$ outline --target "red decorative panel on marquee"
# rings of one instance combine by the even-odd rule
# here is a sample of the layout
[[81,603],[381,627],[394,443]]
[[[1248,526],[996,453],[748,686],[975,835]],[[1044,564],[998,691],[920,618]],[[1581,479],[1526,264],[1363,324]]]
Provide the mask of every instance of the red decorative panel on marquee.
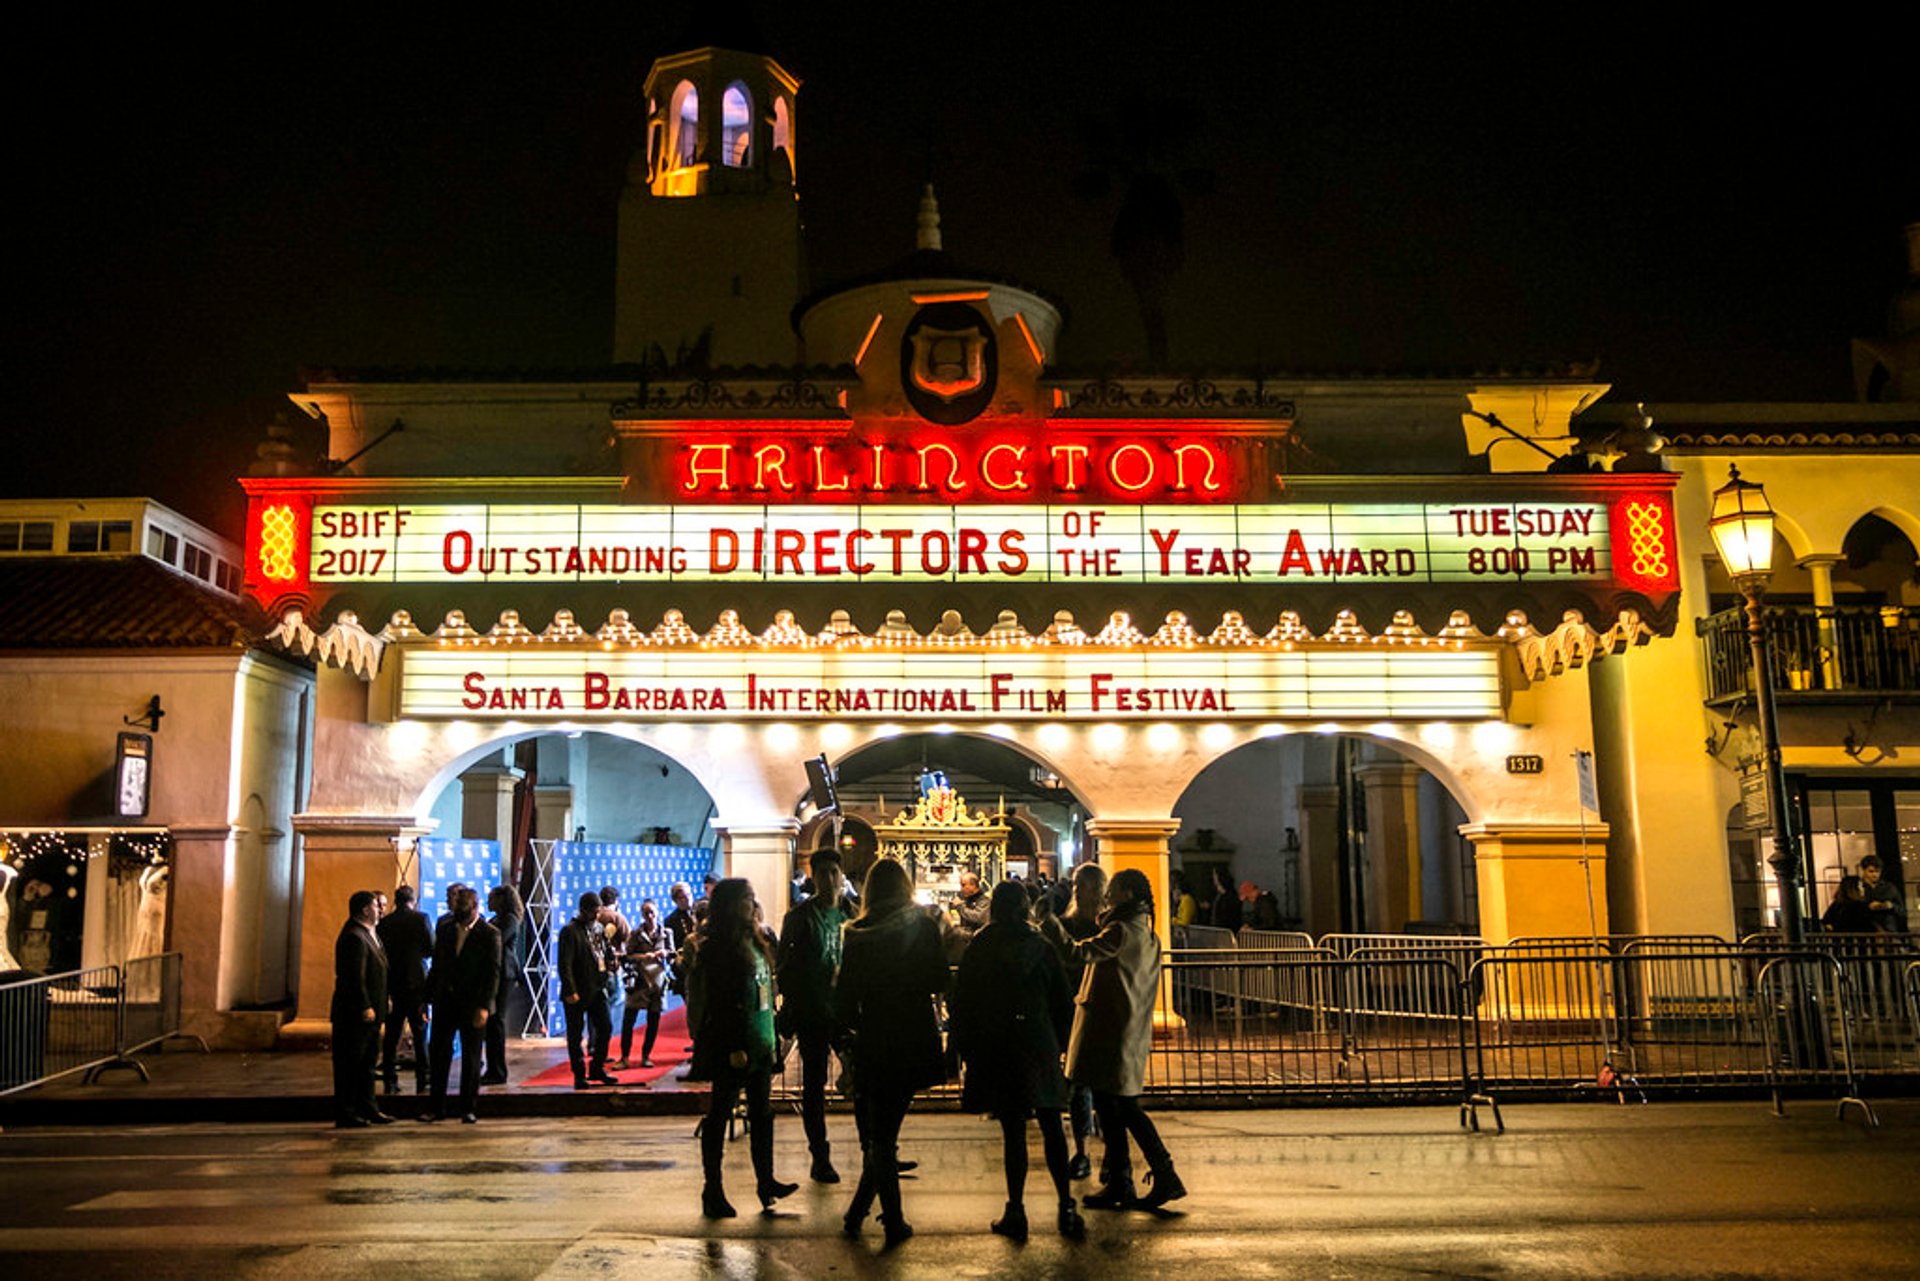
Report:
[[1617,497],[1611,506],[1610,521],[1612,540],[1613,577],[1623,588],[1652,594],[1679,590],[1680,584],[1676,534],[1670,489],[1649,489]]

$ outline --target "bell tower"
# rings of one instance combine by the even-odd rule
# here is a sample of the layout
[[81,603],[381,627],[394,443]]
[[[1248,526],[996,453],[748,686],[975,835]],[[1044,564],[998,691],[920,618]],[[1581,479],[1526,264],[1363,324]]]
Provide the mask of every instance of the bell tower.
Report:
[[792,365],[798,349],[789,314],[801,289],[801,231],[795,173],[797,79],[765,53],[709,45],[657,59],[644,82],[648,120],[645,146],[632,160],[620,202],[613,357],[615,362],[698,366]]

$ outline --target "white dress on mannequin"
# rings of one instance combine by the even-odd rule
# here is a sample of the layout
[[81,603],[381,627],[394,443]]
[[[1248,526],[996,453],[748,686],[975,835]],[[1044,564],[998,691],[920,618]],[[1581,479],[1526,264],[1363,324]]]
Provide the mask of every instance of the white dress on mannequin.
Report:
[[8,945],[11,906],[8,897],[17,878],[18,872],[9,865],[0,862],[0,972],[21,969],[20,964],[12,954]]

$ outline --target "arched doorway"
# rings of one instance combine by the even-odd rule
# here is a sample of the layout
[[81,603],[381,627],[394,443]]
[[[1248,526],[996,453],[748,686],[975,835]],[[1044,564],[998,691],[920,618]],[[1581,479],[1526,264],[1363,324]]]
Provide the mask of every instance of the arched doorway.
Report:
[[1193,779],[1172,810],[1183,826],[1170,843],[1175,870],[1205,910],[1212,900],[1215,868],[1223,870],[1240,893],[1245,924],[1313,933],[1474,933],[1479,922],[1472,850],[1458,832],[1468,814],[1444,781],[1412,756],[1384,742],[1353,734],[1292,734],[1254,740],[1222,755]]
[[[922,774],[942,774],[973,811],[1003,814],[1007,832],[1007,874],[1053,880],[1090,855],[1083,828],[1091,813],[1065,780],[1046,763],[1007,742],[992,736],[960,733],[913,733],[877,740],[858,747],[835,763],[843,820],[841,837],[843,865],[858,882],[878,854],[878,833],[918,799]],[[832,840],[828,818],[814,814],[805,821],[798,847],[804,853]]]
[[716,856],[715,802],[705,786],[685,766],[656,747],[620,735],[591,731],[525,733],[504,737],[465,754],[445,770],[422,801],[422,812],[435,821],[433,834],[417,842],[411,878],[430,917],[444,910],[444,894],[455,881],[478,888],[484,903],[496,886],[510,886],[520,898],[525,920],[517,955],[528,976],[505,1013],[514,1034],[538,1034],[558,1027],[554,971],[558,933],[585,891],[616,890],[615,908],[631,920],[651,898],[663,917],[671,912],[670,888],[685,881],[697,896]]

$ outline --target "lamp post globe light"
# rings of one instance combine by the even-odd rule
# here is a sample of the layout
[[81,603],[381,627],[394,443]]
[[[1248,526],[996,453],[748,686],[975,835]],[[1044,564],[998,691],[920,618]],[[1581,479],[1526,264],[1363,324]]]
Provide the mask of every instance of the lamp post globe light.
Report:
[[1781,758],[1768,640],[1762,616],[1762,601],[1770,575],[1776,519],[1762,485],[1741,478],[1736,467],[1730,467],[1730,480],[1713,494],[1709,528],[1718,554],[1745,601],[1768,803],[1771,814],[1771,865],[1775,873],[1781,900],[1781,924],[1788,947],[1799,947],[1805,938],[1801,862],[1789,825],[1791,810]]

